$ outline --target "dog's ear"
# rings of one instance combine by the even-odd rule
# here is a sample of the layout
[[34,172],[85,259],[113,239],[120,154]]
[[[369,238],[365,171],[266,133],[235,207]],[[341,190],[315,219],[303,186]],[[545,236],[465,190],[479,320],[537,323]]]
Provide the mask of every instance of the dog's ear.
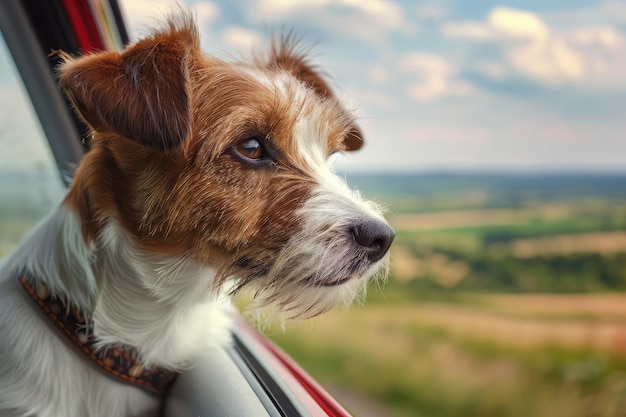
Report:
[[188,92],[189,72],[194,60],[194,55],[199,49],[197,32],[192,19],[188,17],[170,21],[165,29],[129,47],[121,52],[107,52],[90,55],[75,59],[65,56],[65,61],[59,68],[60,85],[84,120],[96,131],[113,132],[147,146],[168,149],[175,147],[185,140],[191,130],[191,117]]
[[[330,98],[335,97],[328,85],[316,67],[309,62],[305,52],[298,52],[297,47],[297,40],[290,34],[280,38],[274,38],[271,45],[271,54],[268,66],[271,68],[281,68],[287,71],[310,87],[314,91],[319,95],[326,98]],[[347,151],[352,151],[360,149],[363,144],[363,137],[361,131],[353,121],[344,142]]]

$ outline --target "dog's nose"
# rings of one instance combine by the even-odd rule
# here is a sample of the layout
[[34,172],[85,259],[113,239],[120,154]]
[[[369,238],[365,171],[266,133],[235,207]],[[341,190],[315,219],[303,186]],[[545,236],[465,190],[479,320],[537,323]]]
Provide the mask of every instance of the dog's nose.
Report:
[[365,252],[370,261],[375,262],[383,258],[389,249],[395,237],[395,231],[389,225],[382,221],[375,219],[370,219],[357,223],[352,229],[352,234],[356,243],[358,243]]

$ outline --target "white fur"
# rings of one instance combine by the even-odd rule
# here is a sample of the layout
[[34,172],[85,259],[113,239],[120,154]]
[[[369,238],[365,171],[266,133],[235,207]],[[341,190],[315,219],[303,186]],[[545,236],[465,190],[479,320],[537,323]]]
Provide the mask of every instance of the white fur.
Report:
[[[271,285],[258,289],[251,310],[258,314],[259,321],[262,325],[267,315],[282,318],[306,318],[321,314],[336,306],[349,306],[358,297],[364,298],[366,286],[374,276],[385,278],[388,272],[389,255],[378,262],[356,272],[349,270],[349,266],[355,263],[363,256],[350,245],[352,237],[345,233],[349,226],[369,212],[376,212],[373,203],[367,203],[359,198],[358,193],[352,192],[337,176],[336,182],[321,184],[298,212],[305,220],[300,232],[293,235],[282,250],[264,282],[270,281]],[[337,279],[351,277],[348,282],[337,286],[324,286],[319,284],[330,283]]]
[[85,246],[80,231],[80,224],[75,213],[61,206],[32,231],[0,267],[0,390],[0,411],[18,409],[26,416],[35,415],[39,417],[131,416],[154,415],[159,400],[139,389],[116,382],[89,363],[54,332],[14,280],[23,271],[38,280],[45,281],[52,293],[66,297],[86,314],[92,314],[95,335],[104,343],[124,343],[140,347],[143,361],[175,369],[181,369],[190,363],[197,354],[211,346],[227,343],[229,336],[229,304],[208,291],[213,272],[184,259],[162,259],[141,251],[113,224],[105,227],[101,249]]

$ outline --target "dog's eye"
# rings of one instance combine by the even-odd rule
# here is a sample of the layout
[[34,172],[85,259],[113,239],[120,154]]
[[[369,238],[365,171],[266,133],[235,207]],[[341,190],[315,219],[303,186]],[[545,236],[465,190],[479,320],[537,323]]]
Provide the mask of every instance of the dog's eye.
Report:
[[234,144],[229,150],[230,155],[235,157],[249,167],[255,169],[270,166],[276,166],[277,160],[280,155],[279,151],[272,142],[270,136],[259,133],[254,133],[244,137]]
[[259,140],[255,138],[250,139],[246,140],[235,147],[235,150],[242,156],[248,159],[254,160],[258,161],[265,157],[263,148]]

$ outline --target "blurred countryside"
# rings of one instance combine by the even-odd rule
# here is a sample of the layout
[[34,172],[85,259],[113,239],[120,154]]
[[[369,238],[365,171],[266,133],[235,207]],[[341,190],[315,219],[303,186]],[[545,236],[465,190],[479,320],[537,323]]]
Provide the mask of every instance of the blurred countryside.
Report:
[[626,416],[626,223],[626,174],[445,174],[347,176],[350,183],[369,197],[388,204],[390,218],[398,234],[392,249],[391,275],[387,283],[372,283],[365,306],[332,312],[311,322],[290,324],[285,334],[276,328],[269,334],[344,403],[357,416],[427,417]]

